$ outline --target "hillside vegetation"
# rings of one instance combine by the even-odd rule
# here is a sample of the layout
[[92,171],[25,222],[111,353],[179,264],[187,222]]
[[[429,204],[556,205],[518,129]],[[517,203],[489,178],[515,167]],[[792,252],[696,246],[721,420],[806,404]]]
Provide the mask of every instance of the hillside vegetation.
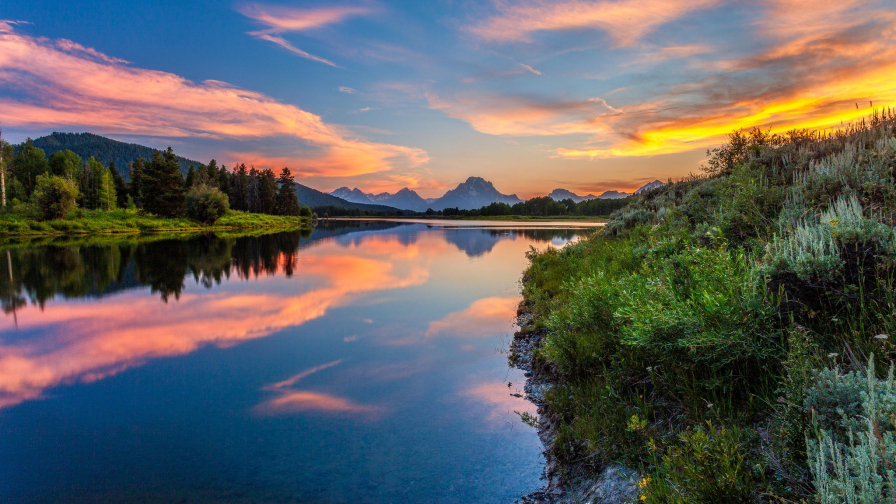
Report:
[[650,503],[752,503],[757,502],[896,503],[896,402],[892,366],[896,326],[896,116],[888,112],[836,133],[793,132],[779,137],[758,131],[732,133],[729,144],[712,152],[703,174],[647,192],[613,215],[603,231],[561,250],[533,251],[524,280],[525,309],[535,318],[523,331],[547,331],[536,354],[538,365],[551,371],[554,383],[546,398],[551,414],[559,420],[559,432],[549,450],[565,464],[588,462],[595,472],[614,461],[641,471],[638,499]]

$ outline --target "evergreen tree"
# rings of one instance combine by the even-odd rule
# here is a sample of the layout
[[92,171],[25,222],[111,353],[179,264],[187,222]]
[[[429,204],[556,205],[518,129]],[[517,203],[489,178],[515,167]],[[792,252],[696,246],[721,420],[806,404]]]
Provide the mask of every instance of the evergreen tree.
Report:
[[34,146],[32,141],[29,137],[24,146],[15,155],[13,159],[13,169],[14,175],[24,188],[26,196],[30,197],[35,187],[37,176],[48,172],[49,168],[44,151]]
[[88,160],[85,170],[80,175],[79,180],[81,200],[81,206],[88,209],[93,209],[110,210],[116,208],[116,198],[115,184],[111,174],[96,158],[92,157]]
[[230,176],[226,168],[223,164],[218,171],[218,187],[224,194],[229,195],[230,193]]
[[216,187],[220,188],[219,176],[219,172],[215,158],[208,163],[207,168],[208,180],[207,184],[212,187]]
[[248,190],[248,173],[245,165],[241,164],[235,169],[230,178],[230,204],[232,209],[243,211],[247,210]]
[[259,213],[271,214],[275,213],[277,197],[277,180],[274,173],[271,169],[266,169],[260,172],[258,184],[259,202]]
[[184,180],[179,169],[177,158],[170,147],[163,154],[156,152],[152,161],[145,167],[142,194],[143,205],[144,209],[154,214],[165,217],[177,217],[183,213],[184,205]]
[[129,174],[130,183],[129,186],[129,193],[137,208],[143,208],[142,199],[141,195],[144,176],[144,162],[142,158],[138,158],[132,163]]
[[48,164],[49,168],[49,172],[53,175],[71,180],[75,179],[81,169],[83,161],[79,155],[67,149],[62,151],[57,151],[50,156]]
[[185,190],[187,190],[195,184],[196,180],[196,172],[193,165],[191,164],[188,170],[184,183]]
[[289,169],[284,167],[278,180],[279,187],[276,204],[277,210],[277,214],[289,216],[298,216],[300,207],[296,192],[295,183]]
[[197,171],[196,176],[196,183],[193,185],[209,185],[209,179],[207,167],[204,165],[200,165]]
[[247,179],[247,211],[254,213],[261,213],[260,206],[259,181],[259,172],[253,166],[249,172]]
[[114,186],[116,197],[116,204],[118,208],[125,208],[127,204],[128,193],[126,184],[123,178],[115,166],[114,160],[111,160],[109,166],[109,170]]

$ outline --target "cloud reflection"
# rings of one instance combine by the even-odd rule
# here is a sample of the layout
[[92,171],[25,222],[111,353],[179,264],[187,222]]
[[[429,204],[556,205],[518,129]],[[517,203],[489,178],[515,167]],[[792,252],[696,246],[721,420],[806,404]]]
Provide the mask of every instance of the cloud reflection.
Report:
[[[50,304],[42,309],[32,306],[18,310],[18,326],[21,330],[37,332],[37,336],[25,339],[10,338],[11,331],[0,337],[0,407],[6,407],[39,397],[48,388],[64,384],[94,381],[138,365],[151,358],[182,355],[209,344],[225,347],[269,335],[285,328],[297,326],[324,315],[330,308],[347,304],[361,296],[374,292],[423,284],[429,276],[428,268],[419,264],[401,264],[390,255],[402,256],[405,246],[394,237],[377,236],[370,251],[361,246],[350,251],[331,245],[307,250],[296,256],[294,268],[303,275],[301,284],[282,277],[263,277],[251,283],[228,283],[223,290],[185,292],[176,303],[164,304],[140,291],[107,297],[98,302],[77,302]],[[282,404],[326,404],[324,399],[297,395]],[[253,292],[259,283],[270,284],[269,292]],[[7,317],[2,322],[11,328],[11,321]]]
[[464,310],[457,312],[451,313],[436,321],[431,322],[426,333],[427,337],[446,334],[461,337],[473,337],[490,336],[509,331],[512,325],[512,320],[516,313],[519,302],[519,297],[514,296],[510,297],[490,297],[477,300]]

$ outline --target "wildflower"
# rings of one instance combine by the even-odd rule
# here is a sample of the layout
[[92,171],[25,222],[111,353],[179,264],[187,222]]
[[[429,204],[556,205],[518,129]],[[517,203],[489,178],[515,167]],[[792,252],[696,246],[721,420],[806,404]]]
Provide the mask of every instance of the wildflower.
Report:
[[828,356],[828,358],[835,358],[839,356],[839,354],[837,353],[829,353]]
[[640,488],[646,488],[651,479],[649,478],[651,477],[644,477],[643,479],[638,482],[639,489]]
[[889,336],[886,334],[880,334],[873,337],[876,339],[879,340],[887,340]]
[[647,499],[645,495],[641,495],[640,498],[641,501],[646,501],[646,499]]

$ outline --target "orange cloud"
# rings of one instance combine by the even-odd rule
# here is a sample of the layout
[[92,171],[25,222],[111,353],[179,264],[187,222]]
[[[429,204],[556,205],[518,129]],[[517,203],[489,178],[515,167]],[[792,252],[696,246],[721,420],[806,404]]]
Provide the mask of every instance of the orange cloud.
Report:
[[643,36],[665,23],[676,19],[690,12],[719,4],[718,0],[649,0],[595,1],[573,0],[557,1],[539,0],[517,1],[497,0],[493,3],[499,14],[467,29],[484,40],[500,42],[531,42],[533,33],[547,31],[594,29],[605,31],[618,46],[632,45]]
[[293,166],[300,164],[306,173],[331,176],[347,176],[416,167],[428,161],[427,153],[420,149],[367,141],[338,126],[326,124],[320,117],[292,105],[281,103],[263,94],[234,87],[224,82],[210,80],[196,83],[170,73],[127,67],[117,60],[69,41],[54,42],[13,33],[10,23],[0,25],[0,86],[15,90],[19,98],[0,97],[0,120],[4,126],[39,129],[71,127],[90,128],[101,133],[140,135],[160,137],[202,137],[216,139],[251,139],[281,137],[299,140],[308,147],[285,156]]
[[[48,388],[68,383],[93,381],[140,364],[148,359],[186,354],[206,345],[226,347],[245,341],[263,337],[288,327],[294,327],[324,315],[330,308],[348,303],[359,296],[378,291],[424,284],[428,277],[428,270],[422,266],[393,259],[392,253],[406,249],[395,236],[391,237],[391,250],[386,236],[375,235],[376,247],[366,248],[366,239],[353,246],[352,255],[345,255],[335,243],[306,250],[295,257],[295,267],[313,287],[297,294],[239,293],[208,291],[182,294],[177,302],[164,304],[141,293],[131,292],[104,299],[102,303],[78,303],[50,304],[42,309],[31,305],[18,311],[18,328],[26,330],[39,330],[43,336],[26,340],[0,338],[0,407],[6,407],[39,397]],[[326,404],[323,397],[295,396],[280,402],[297,408],[304,401],[307,407]],[[274,384],[285,387],[305,377],[300,375],[291,383]],[[265,281],[280,281],[269,276]]]
[[512,326],[512,320],[516,314],[519,301],[519,297],[489,297],[477,300],[464,310],[449,314],[439,320],[431,322],[426,333],[427,337],[443,334],[449,334],[461,337],[472,337],[491,336],[504,332],[508,332]]
[[[621,65],[656,65],[671,58],[682,59],[692,78],[650,90],[647,100],[611,104],[599,99],[559,100],[529,95],[502,96],[474,91],[452,96],[427,95],[431,108],[468,122],[478,131],[492,135],[517,136],[587,135],[589,139],[555,149],[557,158],[586,159],[678,153],[716,146],[734,129],[759,127],[777,132],[806,128],[832,128],[868,115],[869,101],[880,107],[896,105],[896,12],[883,0],[810,1],[769,0],[751,5],[762,20],[746,26],[759,49],[715,47],[705,44],[659,47],[643,45],[625,48],[628,62]],[[614,24],[627,9],[642,8],[642,2],[569,2],[529,2],[511,5],[501,1],[497,8],[502,14],[475,28],[488,40],[527,40],[531,33],[541,30],[564,30],[579,27],[599,27],[590,16],[607,16],[603,22]],[[637,26],[631,36],[605,28],[620,45],[628,45],[661,22],[688,14],[690,7],[674,2],[657,2],[655,11],[643,6],[644,13],[631,15],[647,17],[643,29]],[[640,23],[618,23],[623,29]],[[701,3],[694,8],[712,6]]]

